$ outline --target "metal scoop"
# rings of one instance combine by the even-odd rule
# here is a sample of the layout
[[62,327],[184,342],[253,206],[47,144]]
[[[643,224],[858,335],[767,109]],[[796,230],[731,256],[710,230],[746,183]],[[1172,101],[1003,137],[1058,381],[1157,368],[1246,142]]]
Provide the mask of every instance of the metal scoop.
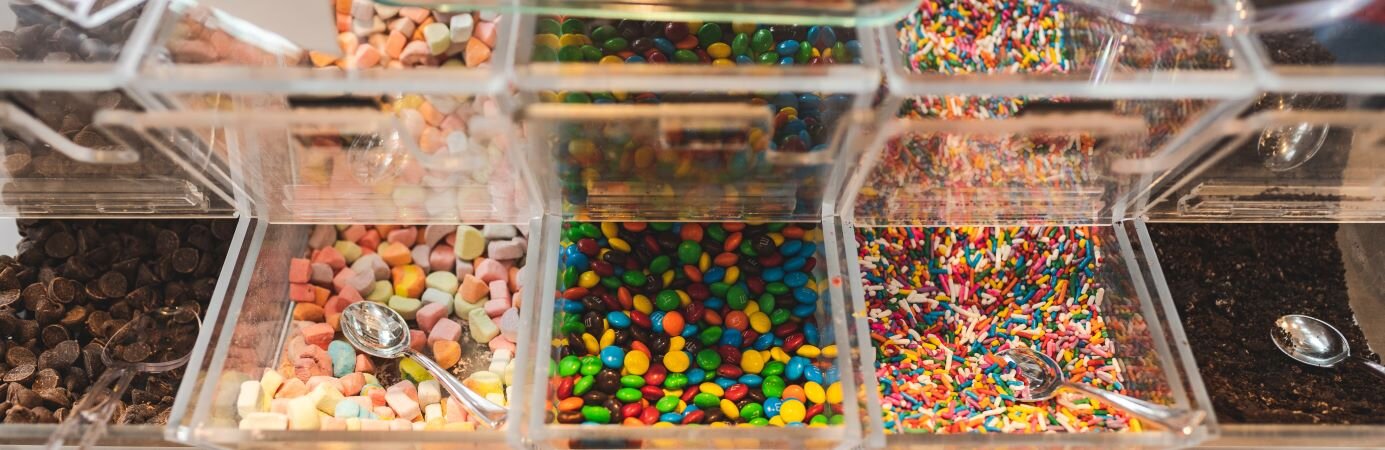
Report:
[[[1348,342],[1339,330],[1327,323],[1313,317],[1302,315],[1285,315],[1275,321],[1276,327],[1271,330],[1271,338],[1279,349],[1288,356],[1302,363],[1320,367],[1335,367],[1350,357],[1350,350]],[[1385,365],[1359,357],[1349,358],[1365,366],[1376,376],[1385,379]]]
[[1015,363],[1017,369],[1028,389],[1023,395],[1015,395],[1019,401],[1034,402],[1047,400],[1053,397],[1059,389],[1064,388],[1080,391],[1126,412],[1158,424],[1170,430],[1186,435],[1191,434],[1196,426],[1200,424],[1205,417],[1205,412],[1164,406],[1086,385],[1067,381],[1067,377],[1056,361],[1049,357],[1026,347],[1012,347],[998,353],[998,356]]
[[1328,133],[1329,127],[1303,123],[1272,128],[1263,131],[1257,143],[1257,150],[1266,168],[1275,172],[1282,172],[1292,170],[1302,165],[1314,157],[1324,146]]
[[408,327],[403,317],[393,310],[382,304],[371,302],[357,302],[343,310],[341,318],[341,330],[351,344],[361,351],[377,357],[391,359],[410,357],[422,365],[455,398],[465,407],[472,417],[491,428],[497,428],[504,424],[508,413],[507,408],[495,404],[464,385],[443,367],[428,357],[411,349],[410,344],[411,339]]
[[86,449],[91,447],[106,433],[108,424],[118,404],[135,376],[141,373],[160,373],[181,367],[187,363],[200,329],[201,322],[196,308],[179,306],[159,308],[136,316],[122,327],[106,342],[101,357],[106,369],[93,385],[86,396],[78,403],[50,437],[44,448],[57,450],[75,436],[80,435],[79,448]]

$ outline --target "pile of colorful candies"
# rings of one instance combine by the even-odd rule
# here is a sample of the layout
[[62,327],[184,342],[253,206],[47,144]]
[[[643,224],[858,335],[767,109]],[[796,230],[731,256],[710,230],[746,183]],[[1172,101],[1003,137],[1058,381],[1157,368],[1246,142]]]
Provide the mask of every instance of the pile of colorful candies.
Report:
[[861,45],[852,28],[835,29],[829,26],[761,25],[750,23],[680,22],[641,21],[628,19],[610,20],[570,18],[542,18],[538,20],[532,60],[611,64],[634,63],[666,63],[726,65],[747,64],[815,65],[822,64],[860,64],[862,55]]
[[1045,402],[1025,403],[1014,400],[1028,388],[1015,375],[1013,364],[995,355],[1012,346],[1026,346],[1051,356],[1062,365],[1071,380],[1124,394],[1124,369],[1113,353],[1114,347],[1099,311],[1106,293],[1098,278],[1103,260],[1099,238],[1090,228],[858,228],[857,233],[872,341],[876,349],[876,374],[879,380],[886,431],[935,433],[1142,430],[1139,421],[1079,394],[1063,394]]
[[736,424],[794,426],[840,424],[843,394],[834,360],[837,348],[820,341],[816,251],[820,233],[813,224],[677,223],[568,223],[563,233],[562,270],[550,370],[549,420],[565,424],[613,424],[670,426],[680,424]]
[[437,380],[413,359],[384,360],[358,352],[339,332],[340,313],[351,304],[365,300],[385,304],[408,320],[413,349],[429,355],[475,391],[501,406],[506,404],[514,368],[513,357],[520,327],[520,269],[527,245],[526,238],[512,225],[488,225],[481,229],[469,226],[321,226],[316,227],[309,238],[310,258],[292,260],[288,271],[290,299],[294,302],[292,338],[286,343],[281,367],[265,369],[259,380],[242,381],[236,403],[242,429],[285,430],[468,430],[474,427],[460,403],[444,395]]
[[[1066,11],[1058,0],[924,0],[918,9],[897,24],[898,44],[910,71],[925,73],[957,74],[1007,72],[1064,72],[1071,69],[1070,50],[1064,48],[1068,37]],[[1003,117],[1015,113],[1024,104],[1021,99],[999,97],[919,97],[910,100],[908,110],[913,114],[950,118]]]

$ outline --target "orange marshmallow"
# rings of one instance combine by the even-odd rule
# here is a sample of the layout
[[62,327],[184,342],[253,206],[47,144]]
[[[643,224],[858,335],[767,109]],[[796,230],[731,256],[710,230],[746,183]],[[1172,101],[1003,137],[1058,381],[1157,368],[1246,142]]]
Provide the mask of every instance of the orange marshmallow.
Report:
[[[413,264],[408,264],[391,269],[393,287],[396,295],[411,298],[419,298],[426,287],[425,282],[426,275],[421,267]],[[405,256],[411,258],[408,251],[404,251]]]
[[410,249],[407,245],[386,242],[381,244],[377,247],[377,251],[382,259],[391,267],[397,267],[412,264],[412,257]]

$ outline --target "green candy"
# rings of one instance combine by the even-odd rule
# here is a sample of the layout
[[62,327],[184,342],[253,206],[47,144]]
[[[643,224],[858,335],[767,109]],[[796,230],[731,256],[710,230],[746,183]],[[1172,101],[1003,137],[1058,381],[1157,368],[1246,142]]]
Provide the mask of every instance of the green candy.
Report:
[[574,384],[573,389],[574,395],[581,395],[587,393],[594,385],[595,381],[593,376],[588,375],[580,377]]
[[705,230],[706,235],[718,242],[724,242],[727,236],[725,229],[719,224],[713,224]]
[[570,18],[562,22],[559,34],[579,34],[584,32],[585,28],[585,24],[581,20]]
[[[828,420],[829,424],[836,425],[844,423],[844,415],[839,414],[831,416]],[[830,407],[828,410],[830,411]]]
[[715,408],[719,407],[720,402],[720,398],[709,393],[702,392],[694,395],[693,403],[703,410],[715,410]]
[[678,406],[680,399],[674,396],[665,396],[656,402],[655,407],[659,412],[664,413],[672,412]]
[[594,42],[604,42],[608,40],[619,36],[618,32],[614,27],[607,25],[602,25],[593,29],[589,36]]
[[536,24],[537,34],[549,34],[558,35],[562,33],[560,23],[552,18],[540,18]]
[[757,53],[761,53],[770,52],[773,48],[775,44],[775,40],[770,30],[763,28],[755,31],[751,38],[751,48]]
[[650,262],[648,267],[651,274],[660,275],[670,269],[672,262],[670,257],[666,255],[661,255],[653,258]]
[[784,295],[789,293],[790,291],[789,287],[785,284],[781,282],[774,282],[766,285],[765,288],[766,292],[776,295]]
[[767,229],[772,232],[779,232],[789,224],[782,222],[776,222],[774,223],[770,223],[767,225]]
[[697,353],[695,359],[699,367],[707,371],[715,371],[721,364],[721,357],[717,352],[711,349],[703,349]]
[[711,22],[706,22],[696,32],[697,37],[700,44],[704,49],[714,43],[721,41],[723,33],[719,25]]
[[641,392],[635,388],[620,388],[615,394],[616,398],[625,403],[632,403],[638,401],[642,396]]
[[663,290],[656,295],[655,306],[659,309],[666,312],[676,310],[681,304],[681,298],[675,291],[669,290]]
[[558,51],[557,55],[560,62],[581,62],[583,56],[581,48],[577,46],[564,46]]
[[753,419],[748,422],[751,425],[757,427],[763,427],[769,424],[769,420],[763,417],[758,417],[760,418]]
[[601,278],[600,284],[610,290],[615,290],[621,287],[621,279],[613,276],[609,277],[605,277]]
[[602,47],[605,51],[613,53],[625,50],[629,44],[627,40],[619,37],[615,37],[607,40],[601,41],[603,43]]
[[810,43],[805,40],[800,43],[799,48],[795,56],[795,61],[800,64],[806,64],[812,59],[812,51],[813,49]]
[[739,246],[739,251],[744,255],[754,257],[759,255],[753,250],[749,239],[744,239]]
[[580,47],[584,60],[590,62],[598,62],[604,55],[599,47],[591,45],[583,45]]
[[664,387],[671,390],[677,389],[681,389],[687,386],[688,382],[687,376],[681,373],[673,373],[667,375],[664,383]]
[[643,273],[633,270],[628,270],[621,275],[622,280],[625,285],[636,287],[640,287],[646,285],[647,279]]
[[709,285],[709,290],[713,296],[720,297],[726,296],[729,291],[730,285],[720,282],[715,282]]
[[779,325],[785,323],[790,317],[790,310],[781,308],[770,313],[769,317],[773,325]]
[[737,33],[732,39],[730,45],[733,55],[748,55],[750,50],[750,38],[744,33]]
[[772,375],[768,376],[765,376],[762,385],[762,392],[767,397],[777,398],[781,397],[783,392],[786,387],[786,383],[783,378],[777,375]]
[[831,56],[835,61],[844,62],[850,62],[849,55],[847,55],[847,51],[843,42],[837,41],[831,48]]
[[587,356],[582,358],[581,364],[579,371],[582,375],[593,376],[601,370],[602,366],[600,359],[596,356]]
[[582,237],[580,234],[579,229],[575,224],[571,224],[564,228],[562,233],[563,245],[566,246],[578,240]]
[[577,315],[573,314],[564,316],[562,325],[560,327],[560,331],[565,334],[574,334],[572,333],[580,334],[585,332],[586,330],[585,324],[581,323],[581,318]]
[[559,286],[559,290],[565,290],[578,284],[578,280],[580,276],[580,272],[574,267],[566,267],[562,273],[560,278],[561,286]]
[[753,421],[759,419],[763,419],[763,407],[761,404],[752,402],[745,405],[740,409],[740,414],[741,418]]
[[760,374],[762,377],[775,376],[783,375],[786,367],[785,363],[778,361],[768,361],[765,365]]
[[674,223],[668,222],[654,222],[650,224],[650,228],[652,228],[657,231],[668,231],[672,229]]
[[820,414],[811,418],[809,424],[827,424],[828,419],[824,415]]
[[582,415],[587,421],[604,424],[610,422],[611,416],[611,411],[603,406],[583,406],[582,410]]
[[591,97],[587,93],[579,92],[569,92],[563,99],[563,103],[574,104],[585,104],[592,103]]
[[775,303],[776,301],[773,295],[766,293],[759,298],[758,303],[759,307],[762,312],[769,313],[773,313],[775,310]]
[[695,63],[700,61],[700,59],[696,53],[690,50],[684,49],[679,49],[674,52],[672,56],[673,62],[682,63]]
[[580,366],[580,360],[575,356],[569,355],[562,358],[557,365],[558,369],[558,375],[565,377],[576,374]]
[[766,52],[764,53],[760,53],[755,59],[756,63],[768,65],[777,63],[779,57],[777,53],[771,52]]
[[697,265],[703,252],[701,247],[697,242],[688,240],[679,244],[677,251],[680,262],[686,265]]
[[623,387],[630,388],[639,388],[644,386],[645,382],[643,377],[636,375],[626,375],[620,378],[620,382]]
[[730,287],[726,294],[726,302],[729,307],[735,310],[742,310],[748,305],[748,293],[746,289],[739,285]]
[[591,95],[593,99],[598,100],[603,100],[609,103],[613,103],[616,101],[614,95],[608,92],[599,92],[597,93],[592,93]]
[[581,236],[594,239],[598,239],[602,237],[601,229],[596,225],[592,223],[583,223],[578,226],[578,230]]
[[558,57],[557,53],[552,49],[548,47],[540,45],[536,45],[533,50],[531,57],[532,61],[548,62],[557,61]]
[[718,342],[723,334],[723,329],[719,326],[710,326],[702,330],[699,334],[698,339],[705,345],[711,346]]

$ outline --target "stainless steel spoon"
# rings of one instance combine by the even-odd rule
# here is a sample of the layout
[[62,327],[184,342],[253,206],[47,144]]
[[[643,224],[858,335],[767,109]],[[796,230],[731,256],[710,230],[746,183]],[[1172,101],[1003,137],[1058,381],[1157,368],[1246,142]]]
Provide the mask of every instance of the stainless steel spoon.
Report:
[[1264,166],[1271,171],[1280,172],[1292,170],[1302,165],[1314,157],[1324,146],[1328,133],[1329,127],[1304,123],[1299,124],[1270,128],[1263,131],[1257,143],[1257,150],[1262,159]]
[[194,307],[163,307],[134,317],[110,337],[102,351],[101,358],[106,369],[79,403],[72,410],[47,441],[44,448],[55,450],[61,448],[71,439],[80,435],[78,446],[83,449],[91,448],[107,431],[107,426],[118,404],[135,376],[142,373],[160,373],[181,367],[189,361],[200,327],[200,319]]
[[[1276,320],[1275,327],[1271,331],[1271,338],[1279,349],[1288,356],[1302,363],[1320,367],[1335,367],[1350,357],[1349,343],[1339,330],[1327,323],[1307,315],[1285,315]],[[1385,365],[1359,357],[1349,358],[1363,365],[1377,377],[1385,379]]]
[[498,428],[506,421],[508,410],[486,399],[466,386],[444,368],[430,358],[411,349],[409,329],[403,317],[385,305],[373,302],[357,302],[347,307],[342,313],[340,324],[342,332],[350,343],[361,351],[380,358],[395,359],[405,357],[411,357],[430,372],[448,392],[462,404],[474,419],[491,428]]
[[1066,375],[1056,361],[1049,357],[1026,347],[1012,347],[998,353],[997,355],[1016,364],[1017,369],[1028,389],[1023,395],[1016,395],[1017,400],[1029,402],[1043,401],[1054,397],[1059,389],[1065,388],[1078,391],[1096,398],[1105,403],[1139,417],[1158,424],[1169,430],[1188,435],[1205,419],[1206,412],[1160,405],[1082,384],[1068,381]]

